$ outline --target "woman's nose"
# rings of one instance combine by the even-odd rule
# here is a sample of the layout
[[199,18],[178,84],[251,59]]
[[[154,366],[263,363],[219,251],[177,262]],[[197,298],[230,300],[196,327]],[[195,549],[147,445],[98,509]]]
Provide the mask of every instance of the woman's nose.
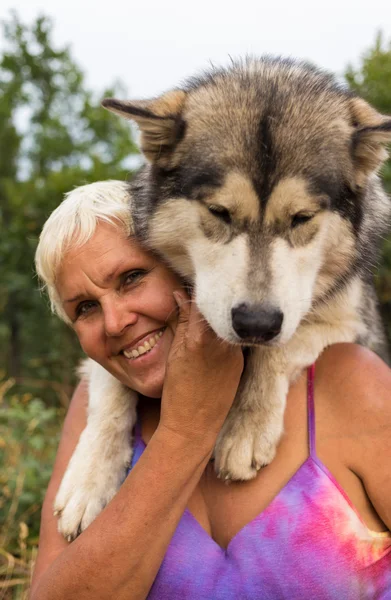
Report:
[[119,300],[110,302],[110,304],[105,306],[103,310],[104,312],[104,320],[105,332],[107,336],[112,337],[121,335],[126,328],[131,325],[134,325],[137,321],[138,316],[136,312],[130,310],[127,306]]

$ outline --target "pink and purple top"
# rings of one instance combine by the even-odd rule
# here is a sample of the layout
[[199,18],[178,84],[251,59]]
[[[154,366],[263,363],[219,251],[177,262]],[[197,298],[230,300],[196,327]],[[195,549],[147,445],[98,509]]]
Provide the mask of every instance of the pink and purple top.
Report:
[[[239,531],[224,550],[210,537],[187,509],[183,515],[172,538],[159,571],[148,596],[148,600],[334,600],[391,600],[391,534],[374,532],[367,527],[344,491],[316,454],[314,399],[313,388],[314,366],[308,369],[308,406],[309,456],[294,475],[264,511]],[[132,466],[136,463],[145,448],[138,423],[135,429],[135,440]]]

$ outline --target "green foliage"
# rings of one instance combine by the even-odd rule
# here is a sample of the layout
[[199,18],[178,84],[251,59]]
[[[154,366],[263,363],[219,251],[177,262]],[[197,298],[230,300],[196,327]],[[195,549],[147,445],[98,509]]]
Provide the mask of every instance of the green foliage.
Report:
[[355,70],[350,64],[347,69],[345,75],[350,87],[384,114],[391,114],[391,42],[384,42],[382,34],[379,32],[376,37],[374,46],[367,51],[363,56],[359,68]]
[[6,546],[12,551],[16,551],[19,532],[19,523],[24,522],[29,527],[31,543],[38,538],[38,516],[46,488],[48,483],[59,438],[59,424],[62,420],[65,408],[47,407],[42,399],[29,393],[21,395],[15,394],[2,401],[0,415],[0,530],[1,541],[0,547]]
[[27,598],[31,569],[38,541],[40,512],[45,492],[49,481],[60,434],[60,427],[65,411],[64,407],[47,407],[42,399],[30,393],[20,394],[12,394],[15,383],[11,380],[0,382],[0,597],[5,598]]

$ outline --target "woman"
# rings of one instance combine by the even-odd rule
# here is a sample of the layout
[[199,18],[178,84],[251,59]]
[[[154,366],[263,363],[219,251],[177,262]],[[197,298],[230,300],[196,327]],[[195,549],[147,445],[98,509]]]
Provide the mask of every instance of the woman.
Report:
[[[31,593],[31,600],[75,599],[213,599],[313,598],[326,599],[391,598],[391,479],[389,467],[391,455],[391,372],[372,352],[354,345],[342,344],[327,349],[314,366],[293,384],[288,394],[284,435],[274,461],[251,481],[226,485],[215,476],[211,458],[215,441],[234,398],[243,366],[241,349],[226,345],[213,334],[181,288],[179,279],[132,239],[126,187],[118,182],[105,182],[74,190],[50,218],[37,251],[37,268],[47,287],[54,308],[74,329],[85,352],[126,385],[140,393],[132,470],[116,496],[88,529],[69,545],[58,533],[51,507],[67,464],[86,422],[87,391],[83,381],[76,391],[66,419],[57,459],[43,508],[40,545]],[[148,353],[127,359],[121,349],[131,349],[152,336],[156,342]]]

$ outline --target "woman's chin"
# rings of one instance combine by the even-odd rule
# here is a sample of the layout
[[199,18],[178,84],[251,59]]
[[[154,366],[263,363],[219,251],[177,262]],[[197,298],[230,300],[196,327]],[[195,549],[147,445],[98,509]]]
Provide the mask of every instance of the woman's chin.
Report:
[[163,387],[164,378],[160,379],[156,379],[150,382],[146,381],[134,386],[133,389],[143,396],[150,398],[156,399],[160,399],[162,397]]
[[164,373],[161,378],[159,377],[155,377],[150,381],[143,381],[127,380],[125,384],[132,389],[143,396],[155,399],[160,399],[162,395],[164,378]]

